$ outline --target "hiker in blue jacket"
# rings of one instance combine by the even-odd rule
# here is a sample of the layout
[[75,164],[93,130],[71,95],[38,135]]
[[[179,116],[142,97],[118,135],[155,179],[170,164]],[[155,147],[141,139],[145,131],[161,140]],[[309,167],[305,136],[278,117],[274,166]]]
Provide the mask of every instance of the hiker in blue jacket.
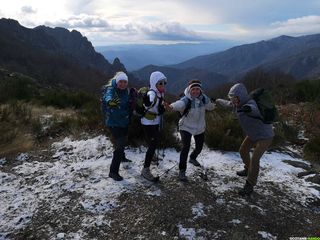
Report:
[[[253,191],[253,187],[256,185],[260,166],[260,159],[269,146],[271,145],[274,133],[272,124],[265,124],[262,120],[262,116],[254,99],[251,99],[246,88],[241,82],[232,86],[228,94],[230,101],[221,99],[216,100],[217,104],[227,108],[233,109],[236,113],[239,119],[242,128],[246,134],[246,136],[240,147],[239,151],[244,164],[244,169],[237,172],[237,175],[248,177],[244,186],[239,192],[240,195],[250,195]],[[250,150],[254,147],[252,155],[250,157]]]
[[180,156],[179,169],[179,179],[182,181],[187,181],[187,178],[185,174],[187,167],[187,162],[188,154],[190,149],[191,137],[194,136],[195,142],[195,148],[190,155],[189,162],[196,166],[200,166],[200,163],[196,159],[202,150],[204,142],[204,134],[206,125],[205,118],[205,114],[206,110],[213,110],[215,105],[211,102],[210,98],[203,93],[202,88],[201,81],[197,80],[191,80],[187,88],[185,89],[184,94],[185,96],[179,100],[169,105],[166,105],[166,108],[173,111],[179,111],[182,116],[179,122],[179,129],[181,137],[182,144],[182,148]]
[[112,161],[110,167],[109,177],[113,178],[115,181],[119,181],[123,180],[123,177],[119,175],[119,168],[121,162],[126,162],[130,161],[125,157],[125,153],[124,151],[127,139],[128,133],[128,126],[130,122],[132,111],[131,103],[132,99],[131,92],[128,88],[128,76],[123,72],[118,72],[115,77],[110,80],[109,84],[110,86],[106,88],[106,92],[104,96],[104,101],[106,102],[107,106],[106,116],[105,123],[109,128],[112,135],[114,145],[114,149]]

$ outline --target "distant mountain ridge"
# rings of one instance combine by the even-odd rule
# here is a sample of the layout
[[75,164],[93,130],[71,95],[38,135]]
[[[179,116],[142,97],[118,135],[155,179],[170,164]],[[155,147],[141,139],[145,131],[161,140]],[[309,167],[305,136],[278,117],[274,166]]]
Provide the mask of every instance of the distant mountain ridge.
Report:
[[202,80],[207,89],[212,89],[227,82],[238,81],[248,72],[257,68],[267,72],[282,72],[286,74],[290,74],[298,80],[309,78],[313,79],[320,77],[320,34],[315,34],[299,37],[282,36],[265,41],[261,41],[254,43],[237,46],[221,52],[196,57],[182,63],[168,66],[148,66],[133,72],[135,76],[145,80],[145,84],[148,80],[147,75],[151,73],[149,69],[155,69],[164,72],[165,75],[170,74],[169,83],[174,82],[175,86],[169,88],[169,91],[181,92],[184,86],[186,86],[188,81],[194,78]]
[[180,69],[168,67],[160,67],[152,65],[149,65],[137,71],[132,72],[134,76],[141,80],[137,83],[140,85],[149,85],[149,80],[150,74],[154,71],[159,71],[163,72],[166,76],[168,80],[168,84],[166,88],[167,88],[168,92],[174,95],[178,95],[181,94],[187,85],[189,80],[198,79],[202,80],[203,89],[211,89],[220,85],[224,84],[228,79],[223,75],[194,68]]
[[[175,68],[184,69],[192,66],[193,67],[208,71],[222,74],[227,76],[232,79],[236,78],[237,76],[257,67],[265,68],[269,70],[281,70],[291,74],[298,78],[311,77],[315,74],[311,68],[308,72],[301,73],[294,68],[294,65],[286,68],[278,63],[283,62],[293,61],[292,59],[299,56],[303,58],[302,56],[306,57],[315,50],[315,52],[311,55],[318,60],[320,59],[320,55],[315,54],[320,47],[320,34],[314,34],[316,35],[311,35],[299,37],[281,36],[270,40],[257,42],[258,43],[247,44],[231,48],[225,51],[204,56],[200,56],[178,64],[170,66]],[[277,61],[278,65],[273,64]],[[320,73],[317,71],[316,75]],[[301,64],[305,64],[302,61]]]
[[115,72],[121,70],[126,71],[124,66],[117,58],[112,65],[99,53],[96,53],[91,43],[77,31],[72,31],[62,28],[52,28],[41,26],[31,29],[23,27],[15,20],[2,18],[0,21],[0,44],[1,48],[0,55],[0,64],[7,69],[28,75],[47,85],[57,85],[61,84],[67,87],[85,89],[94,92],[99,91],[101,85],[105,83],[107,79],[111,78]]
[[107,60],[111,61],[117,57],[126,65],[127,69],[131,71],[139,69],[147,65],[158,65],[162,66],[174,64],[184,61],[193,57],[201,55],[220,51],[225,50],[233,46],[240,44],[240,42],[228,40],[222,40],[217,39],[210,42],[202,43],[188,43],[166,44],[138,44],[124,45],[102,46],[95,47],[96,50],[104,55]]

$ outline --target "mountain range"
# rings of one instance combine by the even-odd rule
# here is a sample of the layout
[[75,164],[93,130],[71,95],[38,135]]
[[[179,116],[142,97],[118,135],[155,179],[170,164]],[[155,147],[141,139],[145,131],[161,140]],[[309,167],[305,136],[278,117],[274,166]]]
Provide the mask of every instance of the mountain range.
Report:
[[208,42],[202,43],[188,43],[166,44],[134,44],[105,46],[101,46],[95,47],[96,50],[104,55],[104,57],[110,61],[113,61],[114,58],[120,58],[125,65],[127,70],[131,71],[139,69],[147,65],[156,65],[160,66],[176,64],[185,61],[194,57],[210,53],[218,52],[240,44],[240,42],[228,40],[217,40],[219,39]]
[[52,28],[41,26],[32,29],[21,26],[16,20],[2,18],[0,21],[0,66],[12,71],[18,72],[33,77],[46,86],[63,86],[69,88],[81,89],[93,92],[98,92],[101,86],[119,70],[127,71],[118,58],[111,64],[99,53],[97,53],[90,42],[78,32],[74,30],[70,32],[69,30],[62,28]]
[[[0,67],[30,76],[46,86],[59,86],[75,89],[81,89],[91,92],[99,92],[100,87],[118,71],[126,71],[125,65],[116,57],[112,64],[96,51],[88,39],[75,30],[70,31],[63,28],[54,28],[39,26],[32,29],[21,26],[16,20],[1,18],[0,23]],[[209,90],[231,82],[241,80],[244,75],[250,71],[258,68],[267,72],[275,71],[290,74],[298,80],[307,79],[317,79],[320,75],[320,34],[297,37],[282,36],[268,40],[238,46],[212,54],[199,56],[177,64],[164,66],[148,65],[129,74],[131,84],[138,86],[148,85],[151,72],[156,70],[161,71],[168,77],[168,92],[177,95],[181,93],[190,79],[201,79],[204,88]],[[141,50],[138,57],[143,58],[149,55]],[[181,52],[172,50],[172,55],[178,56]],[[186,44],[181,49],[187,50],[190,45]],[[173,50],[178,46],[172,46]]]
[[277,71],[292,75],[296,79],[300,80],[309,78],[314,79],[320,77],[320,34],[310,35],[298,37],[282,36],[265,41],[261,41],[254,43],[237,46],[221,52],[196,57],[178,64],[167,66],[147,66],[132,73],[140,78],[150,75],[150,69],[156,69],[171,77],[169,83],[173,84],[169,89],[175,92],[180,92],[183,90],[182,86],[186,86],[187,82],[192,79],[197,78],[201,80],[206,88],[212,89],[224,83],[240,80],[248,72],[257,68],[267,72]]

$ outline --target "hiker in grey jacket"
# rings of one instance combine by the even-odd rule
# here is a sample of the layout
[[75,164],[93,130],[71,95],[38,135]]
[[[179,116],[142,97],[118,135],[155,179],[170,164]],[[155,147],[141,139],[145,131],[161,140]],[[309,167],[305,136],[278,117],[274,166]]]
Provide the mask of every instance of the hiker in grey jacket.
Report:
[[[260,166],[260,159],[271,144],[274,136],[274,133],[272,124],[267,124],[263,123],[261,114],[256,103],[249,95],[246,88],[241,82],[232,86],[228,94],[230,101],[217,98],[216,103],[224,107],[232,109],[236,112],[242,128],[246,134],[246,136],[240,147],[239,151],[244,164],[244,170],[236,172],[238,176],[246,176],[247,178],[244,188],[239,191],[239,195],[250,195],[253,191],[253,187],[256,185]],[[250,149],[254,147],[254,150],[250,158]]]
[[179,171],[179,179],[182,181],[187,181],[187,178],[185,174],[187,166],[187,160],[191,141],[191,137],[194,136],[195,142],[195,148],[190,155],[190,162],[196,166],[200,166],[200,163],[196,159],[202,150],[203,145],[204,141],[204,134],[206,126],[205,118],[205,114],[206,110],[214,110],[214,105],[209,98],[202,92],[201,83],[199,80],[193,80],[189,82],[189,86],[184,91],[185,96],[179,100],[167,106],[167,109],[174,111],[179,111],[182,116],[179,122],[179,129],[181,137],[182,143],[182,148],[180,156]]

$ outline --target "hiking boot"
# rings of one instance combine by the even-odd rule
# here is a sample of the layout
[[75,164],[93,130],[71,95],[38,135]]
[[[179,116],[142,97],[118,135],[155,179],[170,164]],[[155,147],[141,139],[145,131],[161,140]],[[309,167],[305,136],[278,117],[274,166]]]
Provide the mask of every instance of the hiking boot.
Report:
[[235,173],[239,176],[246,177],[248,174],[248,169],[244,168],[246,169],[240,170],[242,171],[238,171]]
[[149,181],[154,181],[158,178],[154,176],[151,172],[149,167],[146,167],[142,169],[141,175],[146,179]]
[[120,161],[123,162],[131,162],[133,161],[125,157]]
[[253,185],[251,185],[247,180],[243,188],[240,190],[239,189],[239,193],[238,191],[239,195],[244,196],[250,196],[253,191]]
[[122,181],[123,179],[124,178],[117,173],[111,172],[109,173],[109,177],[116,181]]
[[199,162],[195,159],[192,159],[190,158],[189,162],[193,164],[193,165],[198,167],[201,166]]
[[187,182],[188,180],[188,179],[185,173],[187,172],[184,170],[180,170],[179,175],[179,179],[180,181]]

